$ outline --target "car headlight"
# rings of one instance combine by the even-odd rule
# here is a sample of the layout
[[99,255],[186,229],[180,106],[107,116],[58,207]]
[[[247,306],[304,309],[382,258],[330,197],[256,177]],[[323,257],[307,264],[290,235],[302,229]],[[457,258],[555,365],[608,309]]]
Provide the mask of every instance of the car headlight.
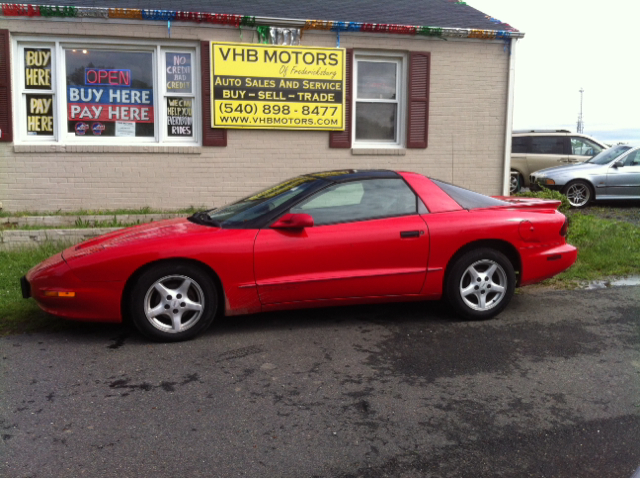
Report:
[[553,179],[547,178],[539,178],[538,181],[539,184],[546,185],[555,185],[555,181]]

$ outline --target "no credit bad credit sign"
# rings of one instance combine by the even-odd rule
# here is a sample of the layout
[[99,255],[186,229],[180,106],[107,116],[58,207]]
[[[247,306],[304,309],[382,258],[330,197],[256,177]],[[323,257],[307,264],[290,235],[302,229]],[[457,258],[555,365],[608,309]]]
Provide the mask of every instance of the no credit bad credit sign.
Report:
[[345,76],[345,49],[332,48],[296,47],[271,45],[221,43],[211,42],[211,88],[212,128],[285,129],[344,130]]

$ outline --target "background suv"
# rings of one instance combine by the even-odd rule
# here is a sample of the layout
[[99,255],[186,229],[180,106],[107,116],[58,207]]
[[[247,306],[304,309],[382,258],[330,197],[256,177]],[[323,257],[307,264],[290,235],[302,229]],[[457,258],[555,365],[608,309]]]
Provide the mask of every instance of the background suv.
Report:
[[529,177],[532,172],[545,168],[583,162],[607,148],[604,144],[586,135],[571,132],[567,130],[522,130],[513,132],[512,137],[511,172],[511,182],[510,189],[511,193],[517,192],[524,186],[529,186]]

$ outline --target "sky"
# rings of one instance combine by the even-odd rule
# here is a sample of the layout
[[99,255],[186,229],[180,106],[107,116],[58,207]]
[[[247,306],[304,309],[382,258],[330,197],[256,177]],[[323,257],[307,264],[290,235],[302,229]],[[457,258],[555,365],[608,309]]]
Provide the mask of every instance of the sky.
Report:
[[608,143],[622,141],[640,145],[640,63],[637,58],[640,47],[640,0],[465,0],[467,4],[514,27],[525,34],[524,38],[517,41],[514,116],[513,129],[568,129],[575,132],[580,108],[580,89],[584,88],[583,105],[584,133]]

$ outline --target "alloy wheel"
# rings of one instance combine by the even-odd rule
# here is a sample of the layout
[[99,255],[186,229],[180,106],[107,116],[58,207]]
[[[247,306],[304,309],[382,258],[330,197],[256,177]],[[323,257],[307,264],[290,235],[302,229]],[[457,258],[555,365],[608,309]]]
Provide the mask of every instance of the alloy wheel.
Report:
[[460,295],[464,303],[473,310],[480,311],[486,311],[495,307],[504,299],[507,288],[507,274],[500,264],[493,260],[487,259],[482,259],[473,263],[466,269],[462,275],[459,286]]
[[574,183],[568,187],[566,192],[566,196],[571,206],[576,207],[581,207],[586,205],[589,201],[591,196],[591,192],[587,184],[581,183]]
[[187,276],[177,275],[169,275],[161,278],[154,282],[148,290],[144,299],[144,312],[147,319],[155,329],[169,333],[180,333],[194,326],[200,319],[204,311],[205,303],[203,290],[197,282]]

